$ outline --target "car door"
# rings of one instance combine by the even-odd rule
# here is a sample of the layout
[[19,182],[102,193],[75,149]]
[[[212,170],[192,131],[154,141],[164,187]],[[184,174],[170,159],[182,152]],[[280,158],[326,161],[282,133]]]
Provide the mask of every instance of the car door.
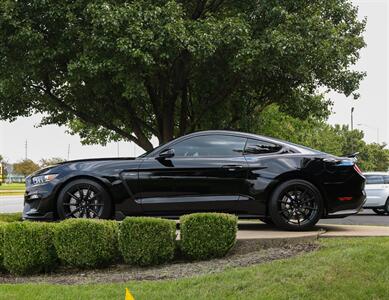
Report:
[[168,215],[179,215],[185,213],[206,211],[235,212],[237,203],[247,175],[247,164],[242,152],[247,138],[233,135],[207,134],[187,138],[169,146],[169,148],[163,148],[156,156],[145,159],[139,169],[139,184],[141,189],[142,207],[145,214]]
[[382,175],[367,175],[366,178],[366,183],[365,187],[367,198],[365,205],[365,207],[377,207],[382,206],[386,203],[385,190],[384,179]]
[[248,214],[253,215],[266,213],[266,203],[267,197],[265,193],[266,189],[272,181],[274,176],[273,171],[277,169],[277,160],[271,159],[273,155],[280,154],[283,150],[283,146],[279,145],[275,143],[262,140],[249,138],[246,143],[244,151],[244,156],[247,162],[248,166],[247,180],[239,199],[237,213],[240,214]]

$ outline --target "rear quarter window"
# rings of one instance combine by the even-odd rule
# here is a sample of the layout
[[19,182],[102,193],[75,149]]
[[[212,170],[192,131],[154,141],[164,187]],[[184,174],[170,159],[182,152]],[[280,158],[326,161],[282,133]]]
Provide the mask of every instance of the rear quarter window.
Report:
[[256,155],[265,154],[276,153],[282,150],[282,146],[277,144],[272,143],[259,140],[249,139],[248,139],[244,150],[244,154],[247,155]]

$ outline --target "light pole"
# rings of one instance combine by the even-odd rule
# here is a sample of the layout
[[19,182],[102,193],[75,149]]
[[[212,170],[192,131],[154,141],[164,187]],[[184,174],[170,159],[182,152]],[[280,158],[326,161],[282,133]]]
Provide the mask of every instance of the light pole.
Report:
[[379,127],[376,127],[361,123],[360,124],[356,124],[361,127],[363,127],[361,126],[376,130],[377,140],[378,145],[379,143]]
[[351,110],[351,129],[352,131],[354,126],[353,123],[353,119],[354,107],[352,107]]
[[351,152],[354,153],[354,146],[353,141],[354,143],[353,134],[352,132],[354,127],[353,123],[353,119],[354,107],[352,107],[351,110]]

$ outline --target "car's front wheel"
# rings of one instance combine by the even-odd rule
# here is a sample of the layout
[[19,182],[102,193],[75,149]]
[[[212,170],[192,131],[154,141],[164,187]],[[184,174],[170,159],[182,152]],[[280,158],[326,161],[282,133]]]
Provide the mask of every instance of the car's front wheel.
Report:
[[277,227],[288,230],[307,230],[312,228],[318,221],[322,215],[323,209],[323,201],[320,193],[314,185],[304,180],[290,180],[279,185],[274,191],[269,202],[269,214],[271,219]]
[[86,179],[79,179],[69,183],[63,188],[59,194],[57,202],[57,211],[59,219],[76,218],[108,219],[111,215],[111,201],[108,193],[100,184],[94,181]]

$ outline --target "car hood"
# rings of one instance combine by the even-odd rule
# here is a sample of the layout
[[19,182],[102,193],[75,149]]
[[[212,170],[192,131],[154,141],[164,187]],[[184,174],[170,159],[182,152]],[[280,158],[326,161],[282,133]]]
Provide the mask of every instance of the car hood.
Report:
[[34,176],[48,174],[55,172],[57,168],[65,167],[74,164],[87,164],[100,163],[117,161],[134,160],[137,158],[133,157],[121,157],[117,158],[103,158],[83,159],[66,161],[50,166],[43,168],[27,176],[26,180]]

